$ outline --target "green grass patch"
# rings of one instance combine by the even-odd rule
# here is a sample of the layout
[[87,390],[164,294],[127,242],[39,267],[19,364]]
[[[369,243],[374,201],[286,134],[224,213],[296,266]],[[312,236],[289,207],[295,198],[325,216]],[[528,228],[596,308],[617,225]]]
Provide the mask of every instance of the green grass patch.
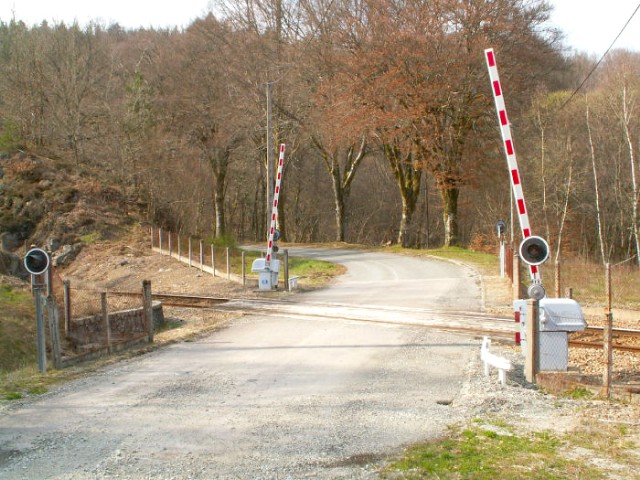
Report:
[[289,257],[289,266],[290,276],[300,276],[301,282],[308,286],[320,286],[329,282],[335,277],[345,272],[344,266],[329,262],[296,257]]
[[[341,265],[330,262],[300,257],[295,257],[289,256],[289,273],[290,277],[296,276],[300,277],[299,284],[304,287],[318,288],[327,284],[335,277],[344,273],[345,268]],[[251,267],[254,260],[262,257],[262,252],[247,250],[245,253],[246,274],[248,279],[257,280],[259,274],[251,272]],[[237,251],[233,251],[231,258],[231,272],[239,276],[242,270],[241,259],[241,254]],[[226,252],[224,258],[216,254],[217,269],[222,276],[226,270]],[[280,279],[284,279],[284,258],[282,251],[277,255],[280,262]]]
[[26,302],[31,302],[31,297],[30,293],[24,290],[14,290],[10,285],[0,285],[0,304],[4,308],[11,308],[14,312],[21,309],[23,314],[25,311],[23,308]]
[[410,447],[403,457],[385,467],[380,476],[384,479],[471,479],[476,480],[561,479],[579,478],[585,480],[607,478],[602,471],[582,461],[574,459],[569,460],[561,455],[561,448],[566,444],[563,439],[547,433],[516,434],[503,428],[489,428],[475,425],[466,429],[452,428],[447,437],[440,440]]
[[36,362],[35,311],[35,303],[29,292],[23,289],[19,289],[3,284],[0,288],[0,374],[18,369]]
[[237,240],[231,234],[227,234],[218,237],[212,238],[207,239],[206,243],[209,244],[213,243],[217,249],[218,248],[223,249],[228,247],[235,249],[237,248]]
[[479,270],[482,274],[491,275],[500,274],[499,256],[476,251],[460,247],[444,247],[429,249],[409,249],[395,246],[382,250],[405,255],[418,256],[431,256],[461,262],[469,265]]
[[587,388],[581,387],[576,387],[571,390],[567,391],[563,396],[574,399],[579,400],[587,400],[592,398],[595,396],[593,392]]
[[91,232],[93,233],[86,234],[81,236],[80,239],[85,245],[90,245],[97,242],[101,240],[102,238],[101,234],[98,232]]
[[27,392],[31,395],[40,395],[44,394],[48,392],[48,388],[45,388],[47,387],[40,385],[36,385],[38,386],[31,387]]
[[23,395],[21,393],[17,392],[6,392],[4,395],[4,399],[9,401],[21,399],[23,398]]

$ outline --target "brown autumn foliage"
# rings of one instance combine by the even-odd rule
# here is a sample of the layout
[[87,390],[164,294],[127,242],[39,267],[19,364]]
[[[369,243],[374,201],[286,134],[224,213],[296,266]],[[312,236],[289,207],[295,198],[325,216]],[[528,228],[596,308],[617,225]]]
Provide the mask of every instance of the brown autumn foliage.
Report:
[[[288,241],[343,241],[374,244],[397,242],[407,246],[468,245],[475,238],[491,237],[496,219],[510,220],[509,185],[482,50],[495,48],[519,157],[534,231],[547,237],[554,250],[601,259],[628,258],[637,254],[638,190],[635,173],[639,148],[638,54],[630,52],[611,55],[582,91],[563,104],[594,62],[583,55],[564,56],[560,36],[545,24],[551,9],[546,1],[488,0],[473,2],[450,0],[407,2],[384,0],[286,3],[264,0],[247,3],[225,0],[216,5],[219,14],[198,18],[186,30],[124,30],[118,26],[46,24],[33,27],[0,18],[0,150],[10,154],[18,149],[69,162],[78,174],[116,185],[131,202],[144,206],[148,222],[203,236],[230,236],[242,241],[262,241],[266,222],[267,83],[270,88],[274,150],[280,142],[288,144],[281,204],[281,225]],[[16,229],[15,223],[5,223],[0,230]],[[19,234],[26,240],[33,230]]]

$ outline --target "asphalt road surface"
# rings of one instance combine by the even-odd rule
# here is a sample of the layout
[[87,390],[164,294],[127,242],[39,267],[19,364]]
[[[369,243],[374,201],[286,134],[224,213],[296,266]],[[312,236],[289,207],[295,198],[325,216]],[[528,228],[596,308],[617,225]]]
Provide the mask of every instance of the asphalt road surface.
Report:
[[[14,403],[0,411],[0,479],[305,479],[374,478],[384,461],[412,442],[435,437],[460,418],[459,395],[467,380],[470,355],[479,355],[479,340],[418,327],[327,318],[252,315],[233,321],[228,327],[200,341],[177,344],[103,370],[91,377],[71,382],[33,400]],[[329,289],[298,296],[299,301],[393,307],[480,309],[479,281],[463,268],[451,264],[386,254],[336,250],[305,250],[307,254],[346,264],[349,273]]]

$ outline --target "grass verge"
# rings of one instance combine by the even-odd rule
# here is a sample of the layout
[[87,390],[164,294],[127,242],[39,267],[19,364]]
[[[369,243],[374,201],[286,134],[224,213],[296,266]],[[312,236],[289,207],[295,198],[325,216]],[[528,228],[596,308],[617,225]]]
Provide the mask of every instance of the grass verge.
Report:
[[[514,429],[501,422],[491,423],[477,422],[466,428],[452,427],[445,438],[436,441],[415,445],[407,449],[402,457],[387,465],[379,475],[384,479],[455,479],[492,480],[498,478],[504,480],[531,479],[573,479],[592,480],[610,478],[611,470],[619,471],[627,469],[631,472],[636,471],[637,461],[628,449],[635,447],[628,440],[628,431],[612,425],[613,432],[594,432],[587,430],[560,436],[544,432],[516,433]],[[603,452],[614,462],[601,460]],[[608,443],[609,447],[606,453],[602,448]],[[612,438],[616,446],[611,448]],[[640,478],[631,474],[631,478]]]
[[[300,277],[299,285],[303,289],[314,289],[321,288],[327,285],[337,276],[343,274],[346,270],[344,266],[330,262],[300,257],[295,257],[289,256],[289,273],[290,277],[296,276]],[[251,266],[254,260],[262,257],[261,252],[249,250],[246,251],[247,279],[250,281],[258,281],[258,273],[251,273]],[[240,257],[236,255],[231,261],[232,272],[239,274],[241,273],[241,261]],[[280,278],[284,279],[284,260],[282,255],[280,255]]]
[[395,246],[383,250],[395,253],[420,257],[436,257],[464,263],[476,268],[482,275],[499,275],[500,270],[499,257],[494,255],[467,249],[460,247],[445,247],[429,249],[408,249]]

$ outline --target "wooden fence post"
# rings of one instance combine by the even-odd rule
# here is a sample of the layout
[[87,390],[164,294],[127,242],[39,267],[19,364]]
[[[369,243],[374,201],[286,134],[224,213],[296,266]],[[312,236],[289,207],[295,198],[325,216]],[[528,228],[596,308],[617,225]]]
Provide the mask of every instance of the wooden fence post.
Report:
[[153,316],[152,303],[151,282],[148,280],[143,280],[143,314],[147,330],[148,338],[149,343],[153,343],[154,337],[154,321]]
[[150,228],[151,243],[151,247],[153,250],[154,246],[154,233],[155,235],[153,224]]
[[178,249],[178,258],[180,262],[182,259],[182,251],[181,236],[179,232],[177,233]]
[[610,398],[611,392],[611,386],[613,362],[613,335],[612,290],[611,265],[607,262],[606,267],[605,280],[606,298],[605,309],[604,340],[603,348],[605,364],[605,369],[603,373],[603,394],[607,399]]
[[158,233],[159,231],[159,249],[161,256],[163,253],[163,249],[162,251],[163,246],[162,229],[163,228],[159,228]]
[[509,279],[513,282],[513,262],[508,261],[508,259],[513,257],[513,249],[511,245],[507,245],[505,253],[506,273]]
[[200,256],[200,269],[202,273],[204,270],[204,244],[203,240],[200,240],[199,242]]
[[513,258],[513,281],[512,285],[513,289],[513,299],[516,300],[521,298],[521,291],[520,260],[518,253],[514,253]]
[[60,369],[61,367],[61,351],[60,338],[59,317],[59,313],[53,295],[49,295],[47,298],[47,302],[49,326],[51,345],[53,368]]
[[245,266],[246,258],[246,252],[242,250],[241,254],[242,272],[242,285],[246,287],[246,264]]
[[560,298],[561,294],[561,269],[560,262],[558,259],[555,263],[555,296],[556,298]]
[[63,282],[64,290],[63,300],[64,302],[64,329],[65,335],[67,338],[70,334],[71,322],[71,303],[70,284],[70,280],[66,280]]
[[172,257],[172,233],[170,230],[168,233],[168,245],[169,257]]
[[189,259],[188,263],[189,267],[192,267],[192,237],[189,237],[188,244],[188,249]]
[[213,277],[214,276],[215,278],[216,274],[216,263],[215,250],[215,246],[212,242],[211,246],[212,264]]
[[101,302],[103,321],[106,337],[106,342],[109,353],[111,353],[112,349],[111,331],[110,324],[107,299],[107,293],[102,291],[101,296]]
[[539,348],[539,300],[529,299],[527,303],[526,330],[526,345],[525,374],[526,380],[531,383],[536,383],[536,376],[540,369]]

